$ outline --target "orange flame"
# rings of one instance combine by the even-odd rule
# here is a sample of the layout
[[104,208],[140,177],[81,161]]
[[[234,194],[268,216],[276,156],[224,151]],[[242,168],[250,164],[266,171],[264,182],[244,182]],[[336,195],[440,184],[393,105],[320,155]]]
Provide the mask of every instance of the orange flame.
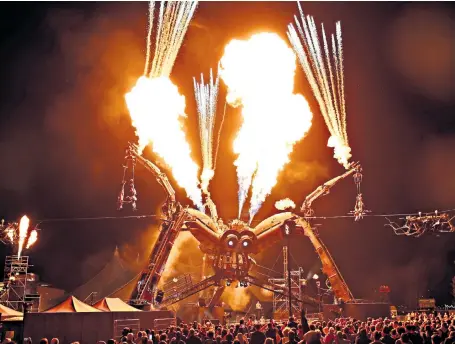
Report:
[[30,222],[29,218],[25,215],[21,218],[19,226],[19,239],[18,246],[19,244],[18,253],[18,257],[20,258],[21,256],[24,244],[27,237],[28,231],[29,226]]
[[33,229],[35,230],[32,230],[29,236],[27,243],[26,249],[29,249],[33,244],[37,242],[38,238],[37,230]]
[[150,78],[141,76],[130,92],[125,96],[130,115],[138,137],[139,154],[149,144],[153,144],[153,151],[161,157],[171,169],[174,177],[179,185],[184,188],[188,196],[198,208],[202,210],[202,198],[198,178],[199,166],[191,159],[191,150],[182,127],[181,118],[186,117],[185,110],[185,97],[179,93],[177,86],[172,83],[168,77]]
[[239,185],[239,215],[246,199],[249,188],[253,185],[250,212],[250,222],[277,182],[278,174],[289,161],[289,156],[293,149],[294,144],[301,140],[310,129],[312,122],[312,115],[308,103],[302,95],[294,93],[294,79],[296,68],[296,57],[292,49],[275,33],[261,33],[252,36],[248,41],[232,40],[226,47],[221,62],[220,74],[228,89],[227,101],[233,106],[242,106],[243,123],[234,142],[234,152],[238,154],[236,162]]

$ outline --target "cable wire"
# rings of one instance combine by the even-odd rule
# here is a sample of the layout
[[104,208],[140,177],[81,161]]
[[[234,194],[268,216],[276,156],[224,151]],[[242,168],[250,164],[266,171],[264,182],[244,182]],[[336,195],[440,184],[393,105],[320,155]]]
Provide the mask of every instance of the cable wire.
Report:
[[142,215],[120,216],[114,216],[92,217],[85,217],[63,218],[54,218],[37,220],[38,224],[44,223],[57,222],[73,222],[80,221],[111,220],[132,219],[156,218],[158,215],[153,214],[150,214],[146,215]]
[[[144,215],[116,216],[87,217],[60,218],[56,218],[42,219],[35,221],[39,224],[41,223],[60,222],[66,222],[89,221],[114,220],[131,219],[159,218],[161,216],[154,214],[146,214]],[[427,215],[434,214],[434,212],[417,212],[415,213],[400,213],[378,214],[365,214],[364,217],[395,217],[418,216],[423,216]],[[315,219],[320,220],[339,219],[354,218],[354,215],[334,215],[332,216],[314,216],[306,217],[306,219]],[[438,213],[451,213],[455,212],[455,208],[441,211],[438,211]],[[280,255],[278,255],[274,265],[275,266],[279,259]]]

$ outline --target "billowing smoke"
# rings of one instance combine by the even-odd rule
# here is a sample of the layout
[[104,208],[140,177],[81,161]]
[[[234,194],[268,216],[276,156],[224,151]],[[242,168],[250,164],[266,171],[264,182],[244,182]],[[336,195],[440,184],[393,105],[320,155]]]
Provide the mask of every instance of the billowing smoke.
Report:
[[251,295],[248,289],[238,286],[238,282],[234,282],[231,286],[227,287],[223,293],[221,300],[227,304],[235,311],[245,311],[250,303],[251,301]]
[[287,198],[276,202],[275,204],[275,208],[279,210],[281,210],[294,209],[296,206],[294,202],[291,199]]

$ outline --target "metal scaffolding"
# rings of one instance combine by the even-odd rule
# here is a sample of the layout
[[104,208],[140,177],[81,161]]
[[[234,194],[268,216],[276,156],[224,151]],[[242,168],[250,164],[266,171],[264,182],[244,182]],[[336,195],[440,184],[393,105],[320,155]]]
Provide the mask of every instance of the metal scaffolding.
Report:
[[27,284],[27,282],[31,282],[33,274],[29,274],[29,256],[20,256],[14,255],[12,256],[7,256],[5,260],[4,275],[4,280],[5,292],[2,296],[0,302],[6,306],[19,311],[22,311],[24,302],[31,304],[30,310],[38,309],[39,305],[39,296],[31,292],[33,285],[32,283]]
[[[282,317],[287,317],[289,306],[289,299],[287,291],[288,289],[288,246],[283,246],[283,259],[284,271],[283,278],[272,278],[267,281],[272,284],[276,285],[280,287],[273,295],[273,313],[278,316],[282,313]],[[292,297],[291,304],[293,314],[300,314],[300,305],[298,301],[302,299],[302,294],[301,285],[305,285],[306,281],[303,277],[303,271],[300,267],[298,270],[291,270],[290,275],[291,293]]]

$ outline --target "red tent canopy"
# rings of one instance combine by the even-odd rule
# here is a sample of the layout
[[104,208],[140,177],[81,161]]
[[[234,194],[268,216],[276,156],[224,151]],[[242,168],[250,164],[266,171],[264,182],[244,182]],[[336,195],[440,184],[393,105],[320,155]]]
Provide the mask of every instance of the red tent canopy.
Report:
[[129,305],[120,299],[118,298],[104,298],[92,306],[96,308],[103,311],[126,312],[131,312],[141,311]]
[[101,311],[89,305],[84,303],[73,296],[69,296],[68,298],[59,304],[45,311],[45,313],[66,313],[87,312],[99,312]]
[[22,317],[23,315],[24,314],[20,312],[13,309],[0,304],[1,321],[2,320],[3,320],[16,317]]

